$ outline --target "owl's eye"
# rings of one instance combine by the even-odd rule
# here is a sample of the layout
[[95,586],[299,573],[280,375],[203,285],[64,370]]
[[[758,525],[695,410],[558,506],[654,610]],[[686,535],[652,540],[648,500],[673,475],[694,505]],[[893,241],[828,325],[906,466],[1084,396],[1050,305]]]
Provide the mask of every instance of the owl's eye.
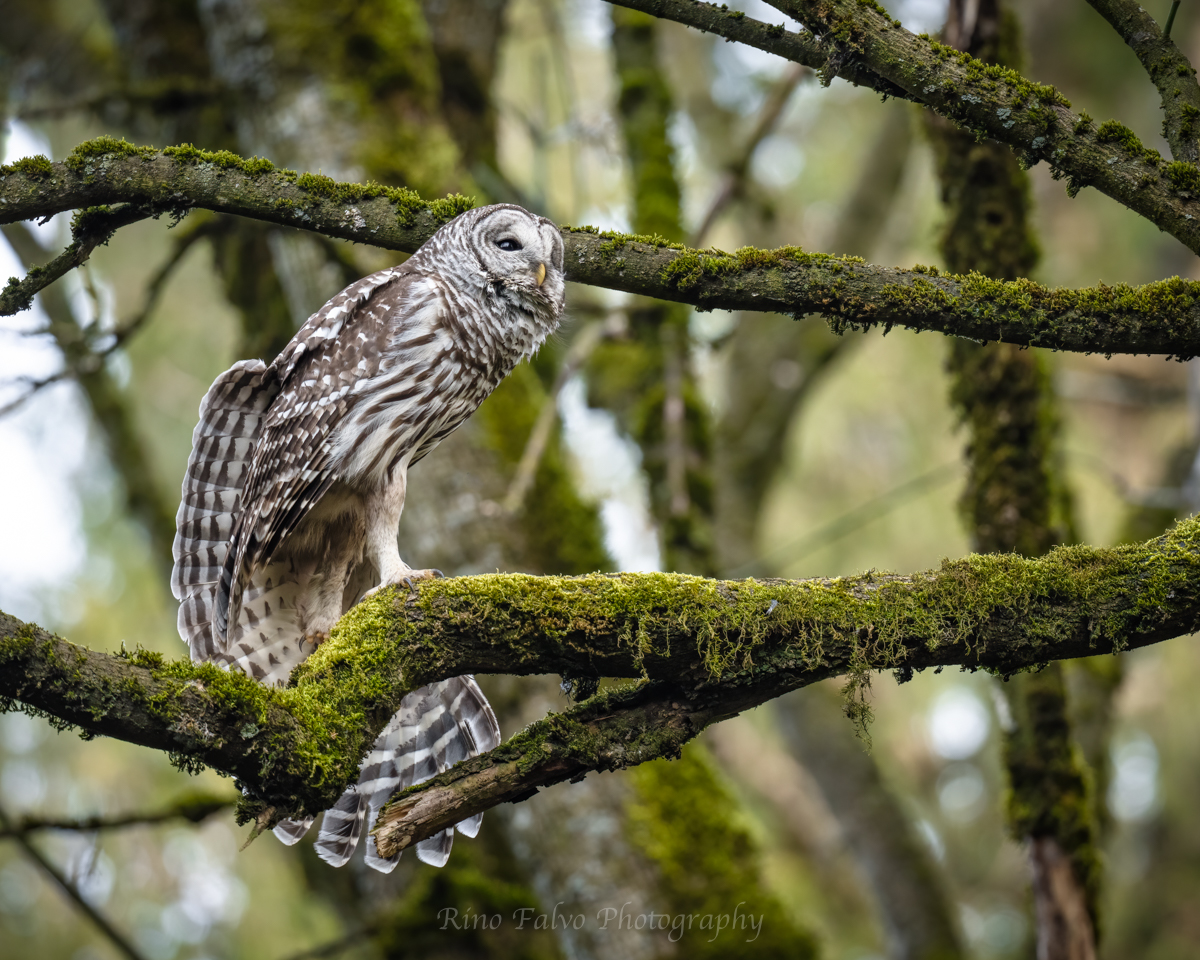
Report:
[[510,252],[517,251],[523,249],[523,245],[517,240],[510,238],[505,238],[496,242],[496,245],[501,249]]

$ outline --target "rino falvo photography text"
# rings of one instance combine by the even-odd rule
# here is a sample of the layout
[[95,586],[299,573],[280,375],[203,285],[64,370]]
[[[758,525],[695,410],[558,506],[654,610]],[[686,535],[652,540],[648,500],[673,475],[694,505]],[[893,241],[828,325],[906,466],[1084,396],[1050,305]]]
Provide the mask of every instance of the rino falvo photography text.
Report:
[[563,912],[564,901],[560,901],[548,912],[541,912],[529,907],[520,907],[507,916],[501,912],[491,914],[448,907],[440,909],[437,914],[440,930],[495,930],[509,925],[518,930],[582,930],[588,927],[601,930],[630,930],[663,931],[670,942],[675,943],[694,936],[713,942],[725,930],[747,932],[746,942],[755,942],[761,933],[765,915],[744,911],[745,902],[739,902],[730,913],[668,913],[640,909],[630,900],[618,906],[607,905],[597,910],[593,916],[586,912]]

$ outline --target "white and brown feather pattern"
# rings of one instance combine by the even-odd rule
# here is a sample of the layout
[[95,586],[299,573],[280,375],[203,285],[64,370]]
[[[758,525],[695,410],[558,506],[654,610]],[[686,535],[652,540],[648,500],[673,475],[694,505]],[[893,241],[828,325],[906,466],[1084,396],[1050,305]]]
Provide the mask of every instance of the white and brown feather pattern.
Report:
[[177,533],[173,546],[172,593],[181,602],[178,619],[179,633],[188,644],[194,661],[210,660],[216,653],[211,628],[217,585],[228,551],[229,534],[240,509],[240,495],[250,456],[262,424],[264,412],[278,394],[278,382],[261,361],[241,361],[217,378],[202,400],[182,490],[181,503],[176,517]]
[[[326,812],[315,848],[320,857],[338,867],[350,858],[367,824],[373,823],[384,803],[396,792],[426,780],[460,762],[500,745],[500,732],[495,715],[473,677],[463,676],[428,685],[406,695],[394,717],[380,734],[360,767],[359,781],[345,792],[335,807]],[[452,846],[453,830],[447,830],[417,844],[417,858],[436,866],[443,866]],[[385,859],[376,852],[373,836],[367,838],[366,863],[381,872],[390,872],[399,860],[399,854]],[[460,832],[472,837],[477,834],[482,815],[477,815],[457,825]],[[293,835],[303,822],[289,822],[284,835]]]
[[[271,684],[285,684],[293,669],[323,641],[335,622],[368,589],[409,569],[397,556],[396,532],[410,468],[468,417],[520,360],[532,354],[557,325],[563,307],[563,243],[554,225],[510,204],[469,211],[441,229],[406,263],[351,284],[310,318],[272,364],[244,360],[218,378],[202,402],[178,514],[172,589],[180,601],[179,630],[197,660],[212,660]],[[495,717],[473,678],[459,676],[408,694],[360,767],[360,778],[325,815],[316,848],[331,863],[342,864],[352,855],[364,830],[392,794],[500,743]],[[453,833],[448,830],[417,845],[418,858],[441,865],[449,854]],[[279,824],[275,832],[286,844],[300,840],[313,821],[308,818]],[[367,864],[386,873],[396,860],[380,858],[368,837]],[[458,831],[474,837],[480,817],[458,823]]]

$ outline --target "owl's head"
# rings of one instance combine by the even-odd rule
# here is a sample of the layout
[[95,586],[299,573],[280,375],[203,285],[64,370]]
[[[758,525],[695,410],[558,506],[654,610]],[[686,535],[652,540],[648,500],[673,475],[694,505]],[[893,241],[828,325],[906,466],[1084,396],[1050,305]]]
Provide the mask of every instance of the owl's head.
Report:
[[469,248],[476,255],[486,282],[494,293],[554,324],[558,322],[563,309],[565,289],[564,264],[564,243],[558,227],[548,219],[533,214],[518,205],[498,204],[470,211],[461,217],[470,234]]

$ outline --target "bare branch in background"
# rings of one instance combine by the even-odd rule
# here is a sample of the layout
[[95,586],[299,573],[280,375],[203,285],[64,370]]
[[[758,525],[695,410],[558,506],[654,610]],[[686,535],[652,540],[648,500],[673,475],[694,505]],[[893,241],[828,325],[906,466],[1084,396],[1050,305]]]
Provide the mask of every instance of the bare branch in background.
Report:
[[[151,214],[135,205],[126,204],[111,212],[91,213],[73,226],[73,241],[62,253],[43,265],[29,268],[24,279],[10,278],[0,295],[0,316],[13,315],[29,308],[35,295],[46,287],[86,261],[96,247],[107,242],[119,228],[147,218]],[[5,235],[14,243],[12,231],[5,229]]]
[[317,946],[287,956],[284,960],[322,960],[340,955],[363,941],[375,936],[379,931],[378,925],[369,925],[354,930],[339,938]]
[[796,88],[810,70],[801,65],[795,65],[784,73],[769,92],[753,128],[737,155],[729,165],[721,184],[706,213],[690,241],[693,246],[700,248],[718,218],[728,205],[745,193],[750,165],[756,150],[777,125]]
[[120,953],[130,960],[143,960],[142,956],[125,936],[116,929],[106,917],[92,906],[73,883],[32,843],[23,831],[14,828],[8,814],[0,807],[0,828],[20,846],[27,857],[37,864],[41,869],[59,888],[92,922]]
[[[212,220],[206,220],[195,229],[187,231],[178,238],[172,253],[147,284],[143,307],[138,313],[112,331],[101,336],[109,342],[102,349],[93,349],[73,361],[70,365],[50,376],[32,381],[26,380],[26,391],[0,408],[0,418],[13,412],[44,388],[60,381],[99,371],[107,357],[121,347],[142,328],[156,306],[164,286],[192,245],[212,231]],[[2,229],[6,236],[20,228],[15,225],[5,225]],[[12,241],[24,250],[26,246],[20,237],[10,237]],[[37,333],[52,333],[51,329]]]
[[[41,291],[41,302],[50,321],[48,330],[62,354],[65,372],[75,377],[88,400],[97,423],[102,430],[113,465],[124,485],[126,503],[130,513],[144,525],[151,537],[155,558],[159,564],[169,566],[175,531],[175,504],[168,504],[156,482],[148,451],[136,424],[125,394],[116,383],[102,359],[97,360],[89,332],[78,320],[61,285],[48,285]],[[28,230],[18,225],[6,225],[3,233],[30,274],[48,254]]]
[[236,799],[202,794],[184,796],[172,804],[160,810],[120,815],[65,819],[24,816],[14,821],[10,819],[0,830],[0,839],[43,830],[88,832],[154,824],[176,819],[199,823],[208,817],[233,805]]
[[592,321],[582,327],[573,340],[535,422],[502,505],[505,511],[513,513],[519,509],[534,482],[539,462],[551,438],[557,417],[557,402],[563,388],[587,361],[596,346],[606,334],[606,326],[604,322]]
[[717,5],[689,0],[608,0],[613,4],[643,11],[752,45],[819,70],[826,82],[835,75],[877,89],[880,93],[914,100],[978,135],[1006,145],[1027,165],[1047,161],[1055,178],[1066,180],[1070,196],[1086,185],[1095,188],[1159,226],[1195,252],[1200,252],[1200,221],[1197,217],[1200,177],[1190,164],[1167,164],[1156,151],[1146,148],[1130,130],[1113,120],[1096,126],[1086,113],[1072,114],[1069,102],[1053,87],[1032,82],[1012,70],[986,64],[924,36],[916,36],[888,16],[880,6],[844,0],[772,0],[772,4],[803,24],[811,33],[793,34]]

